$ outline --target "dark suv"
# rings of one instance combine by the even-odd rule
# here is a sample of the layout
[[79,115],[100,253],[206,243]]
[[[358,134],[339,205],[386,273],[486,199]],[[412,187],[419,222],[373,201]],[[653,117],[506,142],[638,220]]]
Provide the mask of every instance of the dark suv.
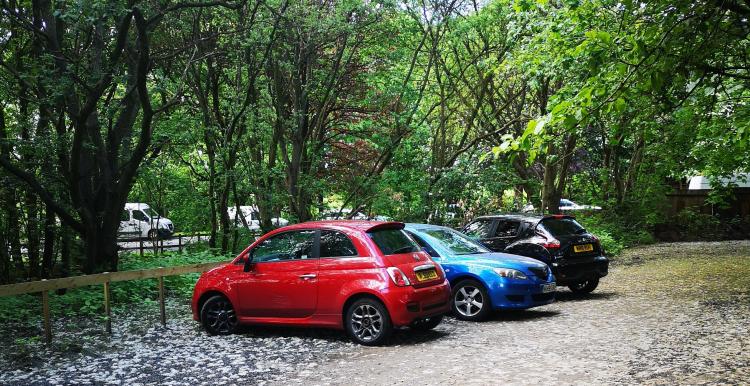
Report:
[[562,215],[494,215],[478,217],[463,228],[463,232],[479,241],[493,251],[510,253],[535,258],[548,264],[552,269],[558,285],[567,286],[575,293],[591,293],[598,285],[599,279],[607,275],[609,262],[597,238],[582,227],[572,216]]

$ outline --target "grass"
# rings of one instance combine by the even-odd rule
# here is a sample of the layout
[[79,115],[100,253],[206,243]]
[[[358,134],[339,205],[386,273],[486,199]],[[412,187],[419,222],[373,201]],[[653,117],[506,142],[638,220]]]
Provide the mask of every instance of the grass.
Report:
[[[659,244],[627,250],[620,256],[619,264],[626,266],[617,274],[630,276],[628,291],[651,296],[668,296],[673,298],[700,301],[738,301],[743,299],[750,300],[750,245],[747,241],[714,243],[708,242]],[[635,287],[631,283],[641,283],[644,285]]]

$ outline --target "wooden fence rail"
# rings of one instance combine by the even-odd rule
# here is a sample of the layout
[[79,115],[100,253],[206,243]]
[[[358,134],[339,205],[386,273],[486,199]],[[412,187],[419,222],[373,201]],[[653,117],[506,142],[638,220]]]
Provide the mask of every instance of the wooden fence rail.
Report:
[[0,297],[41,292],[45,339],[47,343],[51,342],[52,336],[49,306],[49,291],[74,288],[93,285],[103,285],[104,307],[106,318],[105,330],[111,334],[111,313],[110,284],[112,282],[158,278],[158,285],[160,309],[160,317],[162,325],[166,325],[164,286],[164,276],[174,276],[191,273],[202,273],[227,262],[207,263],[149,269],[113,272],[37,281],[6,285],[0,285]]

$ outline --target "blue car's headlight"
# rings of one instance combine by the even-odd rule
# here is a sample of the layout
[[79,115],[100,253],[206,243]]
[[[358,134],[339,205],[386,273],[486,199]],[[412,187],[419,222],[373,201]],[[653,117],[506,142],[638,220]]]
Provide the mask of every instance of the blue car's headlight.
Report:
[[522,272],[517,270],[504,268],[494,268],[493,271],[502,277],[507,278],[519,279],[524,280],[522,279],[527,279],[527,276]]

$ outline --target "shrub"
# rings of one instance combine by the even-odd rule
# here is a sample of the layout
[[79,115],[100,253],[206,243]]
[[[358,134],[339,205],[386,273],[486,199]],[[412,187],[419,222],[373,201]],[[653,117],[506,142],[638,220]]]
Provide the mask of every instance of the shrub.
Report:
[[591,233],[595,235],[600,241],[607,255],[611,256],[615,256],[621,253],[623,249],[634,246],[653,243],[655,240],[647,226],[644,224],[636,222],[630,222],[631,218],[620,217],[612,213],[606,212],[597,212],[595,213],[586,213],[576,216],[578,221]]

